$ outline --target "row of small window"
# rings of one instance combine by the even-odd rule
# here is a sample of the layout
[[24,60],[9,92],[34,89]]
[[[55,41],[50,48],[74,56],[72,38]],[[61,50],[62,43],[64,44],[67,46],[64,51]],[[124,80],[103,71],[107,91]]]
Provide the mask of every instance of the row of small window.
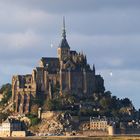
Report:
[[92,124],[103,124],[107,125],[107,122],[89,122]]
[[11,131],[9,130],[2,130],[0,133],[9,133]]
[[69,50],[62,50],[61,53],[69,53]]
[[100,126],[96,125],[92,125],[91,128],[106,128],[108,126],[104,125]]
[[107,127],[107,125],[105,124],[92,124],[91,127]]
[[91,122],[91,124],[106,124],[107,126],[107,122]]

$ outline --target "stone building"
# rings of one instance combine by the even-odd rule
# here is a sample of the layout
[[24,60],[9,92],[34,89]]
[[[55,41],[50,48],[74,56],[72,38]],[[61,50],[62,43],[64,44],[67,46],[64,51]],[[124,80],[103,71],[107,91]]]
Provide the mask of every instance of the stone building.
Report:
[[79,95],[79,96],[84,94],[88,96],[94,93],[104,92],[104,82],[103,78],[99,75],[96,75],[95,71],[95,67],[91,68],[87,61],[86,55],[82,53],[78,53],[74,50],[71,50],[66,38],[65,22],[63,19],[63,23],[62,38],[57,50],[57,53],[58,57],[42,57],[39,63],[39,66],[34,69],[30,75],[17,75],[13,76],[12,81],[12,93],[13,101],[15,108],[15,112],[24,113],[28,113],[30,110],[30,103],[32,98],[53,98],[54,93],[55,91],[59,91],[60,96],[65,93],[68,94],[72,94],[74,93]]
[[94,117],[92,118],[91,116],[90,121],[90,130],[98,130],[107,131],[109,123],[106,117],[101,117],[103,118],[98,117]]
[[11,136],[13,131],[17,132],[20,131],[21,131],[21,122],[20,121],[8,118],[3,122],[2,123],[0,127],[0,137],[10,137]]

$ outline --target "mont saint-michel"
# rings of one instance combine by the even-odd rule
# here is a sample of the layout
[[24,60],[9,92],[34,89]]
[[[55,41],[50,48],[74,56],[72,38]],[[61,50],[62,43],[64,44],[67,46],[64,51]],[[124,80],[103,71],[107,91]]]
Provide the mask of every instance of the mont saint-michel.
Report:
[[1,122],[0,131],[0,137],[20,137],[33,136],[37,137],[60,136],[76,136],[81,138],[82,136],[86,137],[99,136],[108,136],[132,134],[140,134],[140,111],[136,110],[131,100],[127,98],[120,99],[112,95],[111,91],[106,90],[104,84],[104,80],[102,76],[96,73],[95,65],[89,65],[86,54],[83,52],[77,52],[76,50],[72,50],[67,40],[66,33],[65,22],[65,18],[63,18],[63,25],[61,39],[57,49],[57,57],[43,57],[40,59],[38,67],[34,68],[30,74],[20,75],[13,75],[12,80],[12,84],[6,84],[1,87],[0,92],[0,118]]
[[64,94],[74,94],[80,96],[84,95],[85,96],[90,96],[94,93],[102,93],[105,91],[103,78],[99,75],[96,75],[95,70],[95,65],[91,68],[87,61],[86,55],[82,53],[76,52],[75,50],[71,50],[66,38],[65,21],[63,21],[63,25],[62,38],[59,45],[58,44],[57,55],[59,57],[42,57],[39,63],[39,66],[35,68],[32,72],[32,74],[23,75],[19,75],[13,76],[12,81],[12,99],[15,104],[15,112],[21,113],[19,114],[25,113],[25,114],[30,112],[31,102],[32,99],[53,99],[54,95],[60,96]]

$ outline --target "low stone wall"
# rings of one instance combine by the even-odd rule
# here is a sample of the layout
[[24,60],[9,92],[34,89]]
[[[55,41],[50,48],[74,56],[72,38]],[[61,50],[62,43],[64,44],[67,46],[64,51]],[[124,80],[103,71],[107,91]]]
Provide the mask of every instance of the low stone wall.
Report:
[[131,134],[129,135],[135,135],[140,134],[140,128],[129,128],[121,129],[117,128],[119,129],[115,129],[115,134],[119,134],[123,135],[127,134],[127,135]]
[[8,131],[9,132],[5,132],[1,131],[0,133],[0,137],[10,137],[11,135],[12,134]]
[[58,115],[63,112],[59,111],[48,111],[46,112],[42,112],[41,115],[41,119],[50,119],[54,116]]
[[12,131],[12,132],[11,136],[14,137],[26,137],[26,132],[24,131]]
[[108,136],[108,132],[106,131],[94,131],[91,130],[87,131],[83,131],[83,135],[86,136]]

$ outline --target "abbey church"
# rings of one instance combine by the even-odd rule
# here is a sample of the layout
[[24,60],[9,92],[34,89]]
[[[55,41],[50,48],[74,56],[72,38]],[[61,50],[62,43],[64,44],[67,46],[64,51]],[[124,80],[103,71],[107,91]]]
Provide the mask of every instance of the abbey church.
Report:
[[39,66],[34,69],[33,68],[32,74],[22,75],[14,75],[12,79],[12,99],[14,104],[14,108],[15,112],[22,114],[26,114],[30,112],[31,102],[32,98],[48,98],[52,99],[54,94],[55,90],[57,90],[60,96],[64,94],[75,94],[89,96],[93,94],[93,93],[97,93],[104,92],[105,88],[104,87],[104,82],[103,78],[99,75],[97,75],[96,76],[94,64],[91,68],[87,61],[86,55],[82,53],[78,53],[74,50],[71,50],[66,38],[65,21],[63,21],[62,39],[61,40],[57,50],[57,57],[42,57],[39,63]]

